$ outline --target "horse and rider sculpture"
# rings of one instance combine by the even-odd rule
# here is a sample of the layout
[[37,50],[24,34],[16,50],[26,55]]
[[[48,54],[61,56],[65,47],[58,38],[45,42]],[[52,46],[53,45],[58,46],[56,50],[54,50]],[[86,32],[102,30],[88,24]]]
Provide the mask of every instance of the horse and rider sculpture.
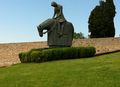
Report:
[[[63,7],[55,2],[53,2],[52,1],[51,6],[54,7],[54,14],[52,18],[50,19],[48,19],[46,20],[37,27],[40,37],[44,36],[42,35],[46,33],[47,33],[48,39],[47,37],[48,41],[47,42],[49,47],[51,48],[56,47],[54,48],[59,47],[69,47],[73,44],[72,43],[74,32],[74,28],[72,24],[73,23],[68,22],[65,18],[63,14]],[[46,32],[42,32],[45,30],[47,30]]]

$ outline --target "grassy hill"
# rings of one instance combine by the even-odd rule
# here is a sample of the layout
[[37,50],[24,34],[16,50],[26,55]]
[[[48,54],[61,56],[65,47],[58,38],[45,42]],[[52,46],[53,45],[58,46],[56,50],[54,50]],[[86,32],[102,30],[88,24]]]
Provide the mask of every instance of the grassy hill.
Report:
[[43,63],[38,63],[20,64],[9,67],[4,68],[0,68],[0,87],[120,87],[120,52],[116,53],[114,53],[112,54],[94,57],[92,58],[69,60],[56,61]]

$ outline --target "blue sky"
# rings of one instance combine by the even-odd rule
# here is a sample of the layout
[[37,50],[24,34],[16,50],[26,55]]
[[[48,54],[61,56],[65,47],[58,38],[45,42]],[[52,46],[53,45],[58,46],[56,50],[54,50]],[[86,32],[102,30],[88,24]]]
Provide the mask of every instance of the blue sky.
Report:
[[[39,37],[36,27],[38,25],[45,20],[52,17],[53,15],[53,9],[50,5],[53,0],[4,0],[0,0],[0,43],[9,43],[20,42],[39,41],[43,41],[47,40],[47,36],[45,35],[43,38]],[[92,9],[98,4],[99,4],[99,0],[54,0],[55,1],[62,5],[63,5],[63,9],[65,18],[69,21],[73,23],[74,27],[76,32],[82,32],[86,37],[88,34],[88,18]],[[115,20],[116,36],[119,36],[120,32],[119,21],[120,23],[120,0],[114,0],[116,7],[117,14],[116,15]]]

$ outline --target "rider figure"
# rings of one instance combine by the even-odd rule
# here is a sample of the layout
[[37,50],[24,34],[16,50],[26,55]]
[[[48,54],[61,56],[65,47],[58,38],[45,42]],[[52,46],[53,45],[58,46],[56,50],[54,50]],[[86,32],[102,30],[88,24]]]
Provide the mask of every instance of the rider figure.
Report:
[[[60,29],[62,31],[63,31],[64,24],[62,23],[66,22],[66,20],[63,14],[63,7],[55,2],[52,2],[51,5],[52,6],[54,7],[54,12],[53,19],[56,19],[60,24],[59,30]],[[63,32],[61,32],[61,33],[62,33]]]

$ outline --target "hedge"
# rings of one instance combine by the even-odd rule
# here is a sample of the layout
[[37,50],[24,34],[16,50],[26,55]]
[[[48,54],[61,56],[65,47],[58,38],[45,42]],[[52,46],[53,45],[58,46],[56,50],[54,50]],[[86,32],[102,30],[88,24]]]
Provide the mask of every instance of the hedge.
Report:
[[44,50],[38,49],[33,49],[28,52],[23,52],[19,54],[20,61],[23,63],[32,62],[42,62],[56,60],[69,59],[84,58],[91,57],[95,55],[96,51],[97,50],[93,47],[67,47],[65,48],[57,48],[43,49]]

